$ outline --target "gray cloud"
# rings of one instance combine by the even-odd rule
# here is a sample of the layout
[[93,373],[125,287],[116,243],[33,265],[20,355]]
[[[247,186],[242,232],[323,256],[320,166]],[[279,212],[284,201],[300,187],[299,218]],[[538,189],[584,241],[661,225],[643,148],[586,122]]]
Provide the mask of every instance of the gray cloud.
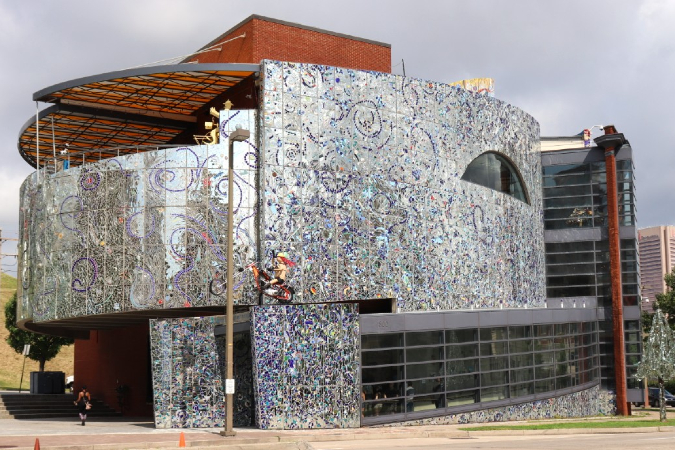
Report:
[[0,77],[1,94],[0,226],[5,236],[17,237],[18,229],[18,189],[23,179],[32,171],[15,150],[20,126],[36,112],[31,93],[48,86],[78,77],[122,69],[190,53],[253,13],[380,41],[392,44],[393,73],[401,73],[400,59],[405,59],[406,75],[444,82],[486,76],[496,79],[496,96],[531,113],[541,124],[542,135],[572,135],[591,125],[612,123],[628,137],[634,149],[637,178],[639,227],[675,223],[675,178],[669,175],[675,164],[675,152],[669,151],[674,141],[675,128],[667,122],[675,94],[675,30],[675,2],[655,0],[620,2],[607,0],[554,2],[513,0],[454,1],[374,1],[308,2],[262,0],[255,2],[234,0],[204,4],[183,0],[165,1],[147,0],[104,2],[73,0],[34,3],[0,0],[0,55],[4,64]]

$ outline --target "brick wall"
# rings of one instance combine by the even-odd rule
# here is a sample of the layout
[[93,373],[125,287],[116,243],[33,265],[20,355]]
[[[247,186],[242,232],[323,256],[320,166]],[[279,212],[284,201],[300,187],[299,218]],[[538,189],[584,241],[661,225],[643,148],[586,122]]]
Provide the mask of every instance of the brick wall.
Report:
[[119,411],[117,395],[115,389],[118,383],[128,385],[130,389],[127,395],[124,410],[124,416],[153,416],[153,405],[148,401],[149,371],[149,349],[148,344],[149,334],[148,325],[97,331],[90,331],[90,340],[76,340],[74,360],[75,384],[76,392],[85,384],[94,399],[100,400]]
[[253,18],[216,41],[222,42],[246,32],[246,37],[222,45],[222,50],[193,56],[190,60],[202,63],[258,63],[264,59],[320,64],[364,70],[371,70],[390,73],[391,69],[391,49],[387,46],[331,34],[287,24]]

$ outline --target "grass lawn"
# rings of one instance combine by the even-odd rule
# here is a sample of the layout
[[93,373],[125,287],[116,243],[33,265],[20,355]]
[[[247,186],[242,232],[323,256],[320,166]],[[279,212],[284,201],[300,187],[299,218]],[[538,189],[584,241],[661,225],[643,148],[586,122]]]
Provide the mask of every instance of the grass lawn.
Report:
[[648,419],[628,420],[615,418],[610,420],[591,420],[572,422],[551,422],[516,425],[498,425],[474,427],[465,427],[459,429],[465,431],[482,431],[505,430],[536,430],[563,429],[604,428],[639,428],[646,427],[675,426],[675,418],[669,419],[665,422],[661,422],[657,419]]

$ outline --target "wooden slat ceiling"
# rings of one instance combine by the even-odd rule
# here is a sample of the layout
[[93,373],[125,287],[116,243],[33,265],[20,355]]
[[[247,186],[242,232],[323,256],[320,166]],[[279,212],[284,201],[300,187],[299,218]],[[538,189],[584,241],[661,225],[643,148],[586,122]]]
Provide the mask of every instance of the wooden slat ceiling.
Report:
[[135,152],[164,145],[170,145],[177,136],[196,125],[197,114],[203,113],[231,88],[259,71],[259,66],[250,64],[180,64],[168,66],[150,67],[97,75],[58,84],[34,93],[33,100],[54,105],[39,112],[36,128],[36,117],[29,119],[20,132],[18,146],[21,155],[32,167],[37,167],[37,151],[39,146],[41,167],[53,163],[53,154],[57,153],[57,159],[66,159],[59,153],[66,148],[72,165]]

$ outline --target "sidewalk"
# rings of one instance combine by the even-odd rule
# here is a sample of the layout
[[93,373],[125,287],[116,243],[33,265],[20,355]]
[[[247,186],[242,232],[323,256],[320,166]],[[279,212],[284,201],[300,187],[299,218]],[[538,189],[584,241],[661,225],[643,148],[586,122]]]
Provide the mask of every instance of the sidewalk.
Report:
[[[180,432],[184,432],[186,446],[196,450],[201,447],[212,449],[217,446],[225,446],[229,449],[306,449],[306,442],[417,438],[465,438],[492,435],[633,433],[654,433],[662,431],[675,431],[675,427],[571,429],[526,431],[516,430],[467,432],[459,429],[469,426],[481,426],[481,424],[398,427],[377,427],[353,429],[291,430],[260,430],[252,428],[238,428],[236,437],[220,437],[220,429],[155,429],[154,424],[146,419],[90,419],[83,428],[76,416],[72,419],[16,420],[10,419],[0,420],[0,449],[33,450],[37,438],[42,450],[120,450],[162,448],[178,448]],[[658,412],[650,411],[647,418],[658,420]],[[521,424],[526,422],[509,422],[508,424]],[[646,419],[644,415],[633,419]],[[565,419],[561,421],[580,419]]]

